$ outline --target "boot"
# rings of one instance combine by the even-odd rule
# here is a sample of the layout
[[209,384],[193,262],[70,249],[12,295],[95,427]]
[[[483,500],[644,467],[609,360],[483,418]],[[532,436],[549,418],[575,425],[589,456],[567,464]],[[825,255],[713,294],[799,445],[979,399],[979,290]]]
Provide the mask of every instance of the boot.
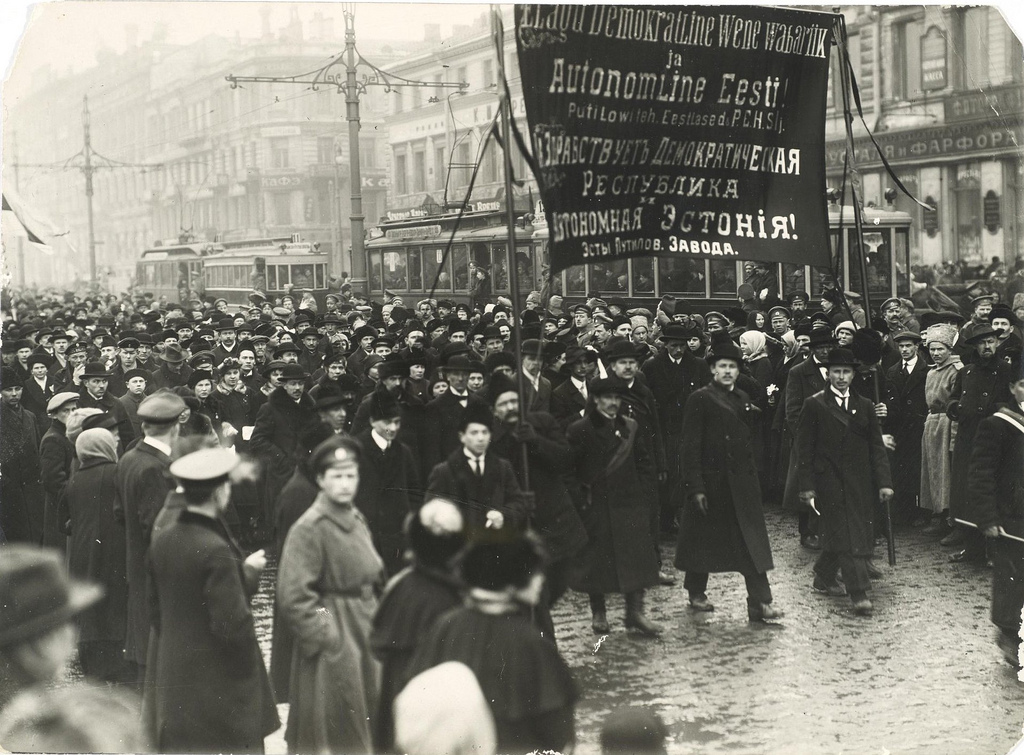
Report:
[[627,629],[634,629],[647,636],[658,636],[663,632],[662,627],[648,619],[643,612],[643,599],[644,595],[642,590],[625,595],[626,605],[625,625]]
[[605,598],[603,594],[590,594],[590,602],[592,614],[592,629],[595,634],[607,634],[611,631],[607,620]]
[[780,619],[784,617],[784,610],[775,607],[771,604],[758,603],[754,604],[748,604],[748,617],[751,622],[765,622]]

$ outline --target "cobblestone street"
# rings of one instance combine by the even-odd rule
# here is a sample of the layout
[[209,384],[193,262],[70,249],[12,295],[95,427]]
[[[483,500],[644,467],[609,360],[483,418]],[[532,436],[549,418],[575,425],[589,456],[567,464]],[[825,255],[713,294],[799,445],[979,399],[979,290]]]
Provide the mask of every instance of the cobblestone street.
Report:
[[[647,705],[658,711],[671,730],[669,752],[792,753],[1006,753],[1020,737],[1024,713],[1024,688],[997,650],[989,618],[988,571],[983,567],[948,565],[945,550],[915,530],[898,534],[898,564],[873,588],[874,618],[854,617],[847,600],[816,595],[810,588],[813,554],[799,547],[794,522],[771,510],[767,518],[777,566],[771,575],[775,601],[787,614],[778,625],[752,625],[747,621],[743,580],[739,575],[712,575],[708,595],[717,607],[712,614],[697,614],[688,609],[682,586],[653,588],[647,596],[648,613],[667,628],[664,637],[651,641],[626,632],[622,625],[622,599],[612,597],[608,608],[613,630],[594,652],[598,638],[591,633],[586,596],[570,593],[555,611],[559,645],[583,692],[577,709],[578,753],[597,754],[600,725],[607,713],[620,705]],[[265,585],[256,600],[260,634],[269,663],[270,597]],[[268,741],[269,752],[284,752],[282,731]],[[666,563],[670,563],[672,545],[665,543]],[[884,548],[875,563],[884,565]]]

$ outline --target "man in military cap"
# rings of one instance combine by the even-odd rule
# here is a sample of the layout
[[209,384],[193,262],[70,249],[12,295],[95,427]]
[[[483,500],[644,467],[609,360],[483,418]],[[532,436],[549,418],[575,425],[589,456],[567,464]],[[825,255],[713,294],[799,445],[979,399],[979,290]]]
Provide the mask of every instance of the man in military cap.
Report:
[[[975,348],[974,360],[959,372],[946,413],[958,426],[952,454],[950,497],[951,517],[971,521],[973,507],[968,486],[969,467],[975,436],[982,420],[994,413],[999,405],[1012,402],[1009,387],[1013,380],[1013,371],[1011,365],[997,357],[998,333],[989,324],[975,329],[964,344]],[[960,527],[941,542],[945,545],[956,545],[963,548],[949,556],[952,562],[985,560],[984,538],[977,530]]]
[[[871,401],[849,390],[859,363],[849,349],[832,349],[826,359],[829,387],[808,398],[799,419],[797,438],[798,475],[801,501],[821,520],[821,553],[814,567],[814,591],[832,596],[851,595],[854,613],[870,616],[874,608],[866,593],[871,587],[868,566],[874,547],[875,500],[887,501],[893,495],[889,465],[878,419]],[[842,573],[845,589],[836,579],[839,569]]]
[[661,628],[646,617],[643,607],[644,590],[659,583],[658,561],[649,525],[649,501],[644,498],[642,480],[654,478],[656,468],[652,447],[634,420],[619,414],[626,388],[620,380],[606,378],[593,381],[589,387],[592,401],[582,418],[569,425],[567,438],[572,455],[572,469],[582,492],[578,508],[589,539],[579,558],[579,572],[569,581],[572,588],[589,594],[593,631],[606,635],[610,630],[606,612],[605,593],[624,593],[626,597],[626,626],[647,635],[661,634]]
[[988,327],[990,323],[990,314],[995,303],[995,296],[987,292],[971,298],[971,318],[961,327],[959,341],[966,343],[974,334],[977,330]]
[[179,417],[186,408],[184,401],[170,390],[160,390],[144,399],[137,409],[144,438],[118,460],[116,474],[115,517],[125,525],[128,596],[128,616],[125,651],[126,659],[135,668],[139,682],[144,681],[150,628],[148,610],[146,555],[148,550],[153,526],[168,494],[175,486],[166,473],[171,463],[174,445],[179,433]]
[[224,449],[206,449],[184,456],[169,466],[169,472],[182,491],[184,506],[154,537],[148,554],[156,664],[147,670],[146,695],[155,715],[154,745],[159,752],[262,752],[264,738],[281,725],[258,642],[249,602],[257,590],[266,559],[262,549],[245,558],[224,520],[231,492],[230,475],[238,463],[238,456]]
[[22,407],[23,379],[12,367],[4,366],[0,370],[0,541],[32,543],[38,545],[42,539],[44,512],[43,492],[40,483],[39,433],[34,416]]
[[58,516],[58,507],[70,477],[72,465],[76,458],[75,445],[66,438],[66,423],[69,416],[79,405],[79,393],[63,392],[51,397],[46,409],[51,421],[40,443],[40,457],[41,477],[45,495],[45,503],[43,527],[43,545],[65,549],[66,542],[65,525]]

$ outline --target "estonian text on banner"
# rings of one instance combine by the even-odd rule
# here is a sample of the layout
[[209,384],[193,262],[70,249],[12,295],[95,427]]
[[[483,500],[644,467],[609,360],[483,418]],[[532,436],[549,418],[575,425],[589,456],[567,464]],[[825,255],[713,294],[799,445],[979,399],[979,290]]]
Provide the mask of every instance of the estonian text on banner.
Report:
[[824,133],[833,14],[764,7],[636,7],[596,4],[592,5],[515,5],[515,26],[524,97],[541,192],[548,221],[552,271],[587,262],[643,256],[725,257],[828,266],[830,261],[825,186]]

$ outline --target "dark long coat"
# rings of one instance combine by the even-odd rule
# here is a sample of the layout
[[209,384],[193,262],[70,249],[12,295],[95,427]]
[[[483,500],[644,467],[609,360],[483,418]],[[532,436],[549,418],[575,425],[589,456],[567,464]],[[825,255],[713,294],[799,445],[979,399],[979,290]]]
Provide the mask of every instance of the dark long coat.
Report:
[[649,525],[650,500],[644,498],[641,480],[655,475],[653,450],[633,419],[620,416],[611,421],[591,406],[584,417],[568,426],[567,437],[572,454],[572,468],[582,491],[579,506],[582,520],[588,536],[588,543],[580,556],[581,573],[570,581],[572,589],[592,593],[630,593],[658,583],[658,563]]
[[121,450],[127,449],[135,438],[135,434],[127,414],[121,403],[108,392],[100,399],[93,397],[83,385],[79,390],[79,408],[97,408],[104,412],[113,416],[117,422],[117,431]]
[[851,392],[848,413],[841,410],[829,389],[816,394],[806,401],[797,434],[800,491],[815,490],[816,505],[821,515],[821,533],[823,549],[867,558],[872,554],[874,545],[874,516],[880,488],[891,487],[890,470],[886,450],[882,441],[880,424],[871,401]]
[[116,477],[116,462],[93,457],[81,465],[67,486],[66,504],[71,524],[67,545],[69,573],[74,577],[98,583],[104,586],[104,596],[101,602],[79,616],[79,642],[124,642],[127,614],[126,548],[124,529],[115,519],[113,502],[117,494]]
[[[439,463],[445,460],[454,451],[460,448],[458,424],[465,409],[457,396],[448,391],[427,403],[425,410],[425,419],[422,427],[423,435],[419,444],[421,469],[429,473]],[[469,394],[467,407],[471,404],[485,405],[484,400],[473,394]]]
[[126,414],[132,427],[134,437],[137,439],[143,437],[143,432],[141,426],[142,422],[138,417],[138,408],[142,401],[146,397],[146,393],[137,397],[129,392],[127,392],[118,399]]
[[660,412],[661,427],[666,436],[678,437],[682,431],[684,409],[688,398],[695,391],[711,381],[710,369],[705,360],[699,359],[688,351],[684,352],[678,365],[672,362],[667,351],[663,351],[644,363],[642,368],[648,387],[653,394]]
[[552,391],[551,402],[551,413],[559,423],[563,430],[567,430],[568,426],[582,417],[582,413],[586,408],[588,402],[576,387],[571,379],[567,378],[564,382]]
[[1012,402],[1009,386],[1013,379],[1012,367],[1003,360],[994,357],[986,361],[977,360],[960,371],[946,415],[957,422],[957,434],[954,443],[951,466],[952,482],[950,493],[950,510],[953,517],[970,520],[973,508],[969,499],[968,474],[974,438],[981,421],[995,412],[998,405]]
[[63,550],[66,544],[64,529],[65,524],[59,512],[60,504],[70,477],[72,465],[76,458],[75,446],[66,438],[66,429],[63,423],[55,419],[40,441],[40,462],[42,483],[45,493],[45,504],[43,528],[43,544],[50,547],[57,547]]
[[392,576],[405,567],[405,540],[403,530],[406,516],[418,507],[420,486],[416,471],[416,460],[408,447],[396,440],[383,452],[372,439],[372,430],[366,430],[355,437],[362,449],[359,467],[359,487],[354,502],[366,519],[376,548],[382,559],[388,576]]
[[481,530],[485,527],[487,511],[498,510],[505,516],[506,526],[522,524],[524,512],[522,495],[516,475],[509,462],[488,450],[484,457],[484,475],[477,476],[460,446],[447,459],[434,467],[429,476],[423,501],[428,501],[434,497],[441,497],[451,501],[462,511],[467,531]]
[[272,392],[268,400],[259,410],[249,446],[252,454],[262,460],[265,466],[265,491],[266,499],[271,507],[275,506],[280,491],[295,469],[299,438],[304,428],[320,422],[312,400],[305,392],[298,403],[289,398],[282,386]]
[[49,401],[56,393],[56,385],[52,378],[48,377],[45,382],[45,387],[41,388],[34,378],[30,376],[25,382],[23,387],[22,406],[35,415],[37,428],[40,433],[45,433],[51,423],[46,408]]
[[[586,532],[569,491],[572,457],[568,443],[556,420],[548,413],[532,412],[523,419],[533,427],[537,437],[527,443],[530,487],[535,497],[531,525],[541,537],[552,560],[557,561],[570,557],[579,551],[587,541]],[[516,440],[508,426],[497,424],[493,431],[489,450],[510,462],[523,488],[523,444]]]
[[783,504],[789,510],[797,511],[803,508],[799,500],[799,485],[798,470],[799,466],[797,434],[801,417],[806,401],[809,397],[826,388],[827,382],[821,374],[818,364],[812,356],[808,356],[804,361],[794,366],[789,372],[786,384],[785,403],[785,429],[792,440],[789,450],[789,460],[785,485]]
[[34,415],[20,406],[15,410],[0,402],[0,532],[9,542],[24,542],[38,544],[42,541],[44,513],[44,495],[40,480],[39,437]]
[[[1009,534],[1024,538],[1024,409],[1016,405],[999,407],[994,415],[981,420],[973,444],[968,485],[972,510],[971,519],[981,527],[1002,526]],[[1024,559],[1024,545],[999,537],[991,543],[990,553],[993,561],[992,622],[1004,630],[1019,630],[1024,599],[1024,587],[1018,575]]]
[[[713,383],[693,393],[687,401],[683,422],[684,429],[682,451],[685,496],[675,561],[676,569],[701,573],[736,571],[744,574],[763,573],[773,568],[772,553],[765,525],[753,437],[752,425],[761,421],[762,414],[739,388],[731,391]],[[709,513],[702,515],[691,497],[700,493],[707,496]]]
[[155,743],[159,752],[263,752],[263,738],[277,729],[280,723],[257,638],[249,601],[258,588],[258,574],[244,567],[244,556],[223,522],[184,508],[170,524],[155,535],[148,557],[151,619],[156,647],[156,665],[147,670],[147,694],[152,694],[156,720]]
[[176,487],[168,471],[172,458],[143,440],[125,454],[117,463],[116,479],[117,495],[113,503],[116,519],[124,524],[126,541],[126,574],[128,589],[128,612],[125,646],[127,660],[142,665],[146,664],[150,628],[148,612],[146,554],[149,547],[153,525],[163,506],[168,493]]
[[925,396],[925,385],[929,368],[923,354],[919,354],[916,364],[908,376],[903,369],[902,361],[890,368],[886,375],[885,383],[887,394],[885,401],[889,413],[884,422],[885,432],[892,434],[896,441],[896,449],[892,452],[891,469],[895,493],[894,504],[904,517],[915,507],[920,492],[922,455],[922,439],[928,408]]

